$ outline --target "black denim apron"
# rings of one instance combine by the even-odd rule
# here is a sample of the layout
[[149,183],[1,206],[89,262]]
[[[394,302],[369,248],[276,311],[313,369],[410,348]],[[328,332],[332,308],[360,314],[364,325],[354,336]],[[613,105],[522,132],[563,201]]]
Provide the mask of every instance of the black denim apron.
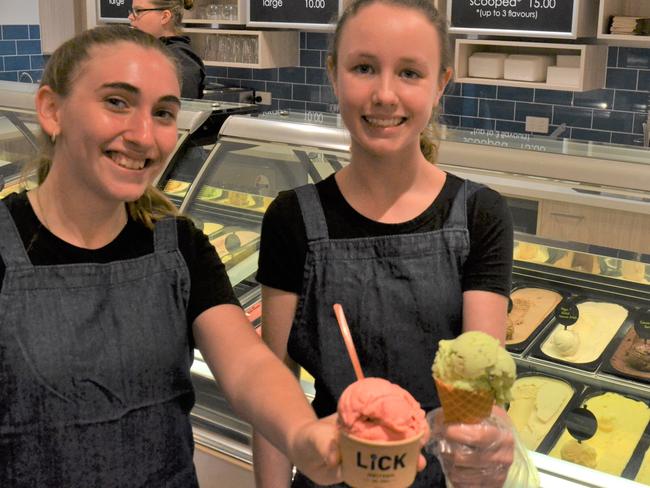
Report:
[[185,313],[189,296],[189,273],[177,245],[175,219],[162,219],[154,229],[154,253],[137,258],[101,264],[32,265],[6,205],[0,201],[0,254],[7,268],[0,296],[0,484],[4,487],[72,488],[83,487],[198,487],[193,462],[193,443],[189,414],[194,401],[190,372],[192,358]]
[[[469,252],[469,236],[466,213],[467,197],[480,186],[470,182],[464,182],[454,200],[448,217],[441,229],[429,232],[349,239],[329,239],[327,226],[317,190],[312,184],[295,189],[307,231],[308,247],[302,291],[288,342],[288,354],[315,378],[316,393],[313,406],[319,418],[334,413],[342,391],[356,379],[332,310],[333,303],[342,303],[365,376],[385,378],[407,389],[427,411],[440,405],[430,371],[439,340],[454,338],[462,331],[462,268]],[[413,486],[419,488],[444,487],[444,480],[439,463],[432,456],[427,456],[428,468],[418,475]],[[293,483],[294,487],[317,487],[299,472]]]

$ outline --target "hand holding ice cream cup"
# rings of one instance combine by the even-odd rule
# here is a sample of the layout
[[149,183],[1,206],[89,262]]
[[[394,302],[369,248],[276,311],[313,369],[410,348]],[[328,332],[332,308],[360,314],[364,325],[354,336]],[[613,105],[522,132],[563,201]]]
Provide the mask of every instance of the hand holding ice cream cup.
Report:
[[365,378],[362,371],[341,306],[335,304],[334,309],[349,354],[357,376],[357,381],[348,386],[343,392],[338,403],[338,422],[340,429],[340,442],[342,475],[345,482],[352,487],[359,488],[379,487],[384,488],[406,488],[412,484],[419,469],[423,469],[425,465],[421,450],[429,435],[429,429],[424,412],[411,394],[399,386],[381,378]]
[[428,425],[424,413],[419,404],[406,390],[382,378],[366,378],[349,385],[340,398],[338,406],[338,420],[340,428],[340,443],[343,479],[351,486],[359,488],[370,487],[406,488],[412,484],[418,471],[418,462],[423,444],[428,437]]
[[482,332],[469,331],[452,340],[441,340],[432,369],[442,408],[434,410],[428,416],[432,431],[432,440],[429,447],[441,462],[450,486],[501,487],[506,479],[509,467],[512,462],[514,444],[512,430],[505,413],[498,405],[504,405],[510,398],[510,391],[516,376],[516,367],[513,359],[495,338]]

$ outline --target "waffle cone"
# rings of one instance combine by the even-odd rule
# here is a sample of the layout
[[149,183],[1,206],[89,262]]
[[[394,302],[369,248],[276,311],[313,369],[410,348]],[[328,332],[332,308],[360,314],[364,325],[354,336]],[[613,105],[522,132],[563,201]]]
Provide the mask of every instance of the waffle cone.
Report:
[[491,391],[487,390],[470,391],[454,388],[434,377],[437,390],[443,411],[445,423],[464,423],[471,424],[478,423],[491,415],[492,407],[494,403],[494,397]]

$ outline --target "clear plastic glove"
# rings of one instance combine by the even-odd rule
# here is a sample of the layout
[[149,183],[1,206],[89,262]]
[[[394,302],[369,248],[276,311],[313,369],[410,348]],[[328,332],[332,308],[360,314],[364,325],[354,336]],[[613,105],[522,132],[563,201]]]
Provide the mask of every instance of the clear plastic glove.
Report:
[[336,420],[336,414],[304,425],[296,433],[290,447],[289,457],[298,470],[315,482],[322,485],[328,485],[342,482],[339,447],[338,442],[339,435]]
[[515,445],[512,426],[507,419],[494,415],[477,424],[445,424],[441,408],[430,411],[427,417],[431,431],[431,438],[426,449],[439,459],[449,487],[458,488],[502,488],[508,475],[508,470],[513,462]]

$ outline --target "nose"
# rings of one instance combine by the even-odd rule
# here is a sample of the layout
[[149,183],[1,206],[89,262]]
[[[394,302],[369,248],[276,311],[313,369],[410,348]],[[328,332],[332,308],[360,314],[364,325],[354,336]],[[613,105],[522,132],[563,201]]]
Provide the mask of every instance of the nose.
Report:
[[396,82],[391,73],[385,73],[378,77],[372,96],[372,102],[377,105],[396,105],[398,100],[395,83]]
[[128,121],[126,129],[123,135],[125,141],[135,145],[140,149],[147,149],[154,145],[155,140],[154,135],[154,121],[151,115],[142,111],[135,111],[131,116]]

